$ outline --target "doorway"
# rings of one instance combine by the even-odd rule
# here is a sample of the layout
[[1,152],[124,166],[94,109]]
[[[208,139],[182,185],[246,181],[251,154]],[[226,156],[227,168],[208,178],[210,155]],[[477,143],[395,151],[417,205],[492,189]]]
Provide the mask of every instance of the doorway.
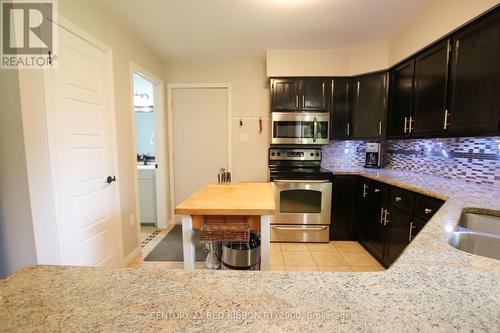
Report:
[[[217,175],[222,167],[231,172],[231,86],[227,84],[174,84],[169,86],[169,148],[170,190],[172,217],[174,207],[186,199],[205,185],[217,182]],[[175,223],[180,225],[180,217],[175,217]]]
[[135,169],[136,199],[136,208],[139,240],[143,241],[148,231],[152,234],[158,229],[166,229],[168,222],[168,209],[166,203],[166,174],[167,170],[166,159],[165,118],[163,104],[163,82],[135,64],[131,63],[132,109],[133,130],[135,143],[134,147],[135,151],[133,165]]

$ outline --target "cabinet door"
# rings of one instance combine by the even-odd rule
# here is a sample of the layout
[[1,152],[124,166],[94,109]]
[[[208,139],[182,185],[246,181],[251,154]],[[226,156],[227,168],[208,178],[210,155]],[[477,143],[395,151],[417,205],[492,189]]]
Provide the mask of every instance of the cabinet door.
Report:
[[413,240],[420,231],[425,225],[427,222],[427,221],[414,217],[413,221],[411,223],[409,228],[408,235],[409,241]]
[[300,80],[296,79],[271,79],[271,91],[272,111],[280,111],[284,112],[289,111],[293,112],[299,111],[299,98]]
[[386,234],[386,228],[383,223],[384,210],[385,208],[383,204],[372,199],[370,201],[369,215],[367,233],[367,240],[365,245],[371,254],[379,261],[383,262],[384,254],[384,250]]
[[384,259],[384,263],[388,266],[394,262],[403,251],[409,243],[409,232],[412,215],[411,214],[395,207],[390,207],[387,212],[385,222],[387,234]]
[[333,139],[345,139],[350,138],[352,130],[351,125],[349,92],[350,88],[350,79],[333,79],[331,82],[332,97],[331,112],[331,133],[330,137]]
[[356,240],[355,232],[354,213],[357,190],[357,176],[335,176],[333,186],[333,197],[332,220],[330,231],[331,231],[331,240]]
[[356,199],[354,212],[355,220],[355,233],[357,240],[363,244],[366,244],[367,236],[367,230],[368,222],[370,214],[370,201],[369,197],[370,185],[368,180],[364,178],[360,177],[358,180],[357,184]]
[[383,138],[385,134],[385,122],[387,103],[387,73],[377,73],[356,78],[353,105],[353,137],[363,139],[376,139]]
[[415,136],[440,136],[443,132],[444,117],[446,106],[446,92],[448,75],[449,41],[445,40],[418,55],[415,60],[415,77],[414,100],[414,113],[410,122],[410,132]]
[[412,111],[414,80],[413,81],[415,64],[414,59],[412,59],[391,70],[390,75],[389,107],[388,114],[388,126],[387,131],[388,137],[404,137],[410,135],[409,124],[411,114],[412,116]]
[[301,83],[300,92],[301,94],[299,103],[301,111],[328,112],[329,98],[328,91],[329,81],[324,79],[314,78],[307,78],[302,80],[301,79]]
[[450,84],[447,134],[451,136],[480,135],[497,135],[500,131],[500,17],[500,10],[496,10],[485,18],[457,33],[452,39],[452,54],[450,80]]

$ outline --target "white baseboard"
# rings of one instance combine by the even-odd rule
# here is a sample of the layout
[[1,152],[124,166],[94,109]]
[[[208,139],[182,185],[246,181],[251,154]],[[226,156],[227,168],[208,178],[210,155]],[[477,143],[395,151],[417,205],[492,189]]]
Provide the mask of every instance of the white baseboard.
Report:
[[141,254],[141,247],[139,246],[135,249],[128,255],[123,259],[123,266],[128,266],[133,259],[134,259]]

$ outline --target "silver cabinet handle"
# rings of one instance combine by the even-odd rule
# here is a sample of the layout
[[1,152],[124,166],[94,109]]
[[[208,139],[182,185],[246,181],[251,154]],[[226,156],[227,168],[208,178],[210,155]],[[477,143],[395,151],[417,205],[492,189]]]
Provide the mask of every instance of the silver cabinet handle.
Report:
[[375,189],[374,190],[375,193],[379,193],[380,191],[381,190],[377,188]]
[[305,96],[303,93],[302,98],[302,108],[306,107],[305,106]]
[[328,227],[324,226],[318,227],[308,227],[302,228],[290,227],[286,227],[272,226],[273,229],[281,230],[285,231],[295,231],[299,230],[306,231],[319,231],[324,230]]
[[364,199],[367,195],[367,193],[368,185],[364,184],[363,185],[363,197]]
[[407,131],[407,117],[404,117],[404,133],[408,132]]
[[388,217],[390,214],[388,210],[386,209],[385,208],[384,221],[384,225],[385,227],[388,223],[389,225],[389,221]]
[[347,122],[347,130],[346,133],[348,137],[350,134],[350,124],[351,123]]
[[414,128],[413,129],[412,124],[414,120],[412,116],[410,116],[409,119],[409,133],[412,133]]
[[381,208],[380,216],[380,220],[379,220],[382,225],[384,222],[384,217],[383,219],[384,213],[384,208]]
[[432,209],[426,208],[424,209],[424,213],[428,215],[432,213]]
[[403,199],[401,197],[397,196],[396,195],[395,200],[397,202],[399,202]]
[[382,121],[379,121],[379,135],[383,134],[382,133]]
[[299,106],[298,103],[298,98],[299,98],[297,93],[296,98],[296,104],[295,102],[296,106],[297,110]]
[[448,118],[450,114],[449,113],[447,109],[445,109],[444,123],[443,128],[445,131],[449,125],[448,122]]
[[413,221],[410,222],[409,233],[408,242],[411,242],[413,236],[412,235],[413,225]]

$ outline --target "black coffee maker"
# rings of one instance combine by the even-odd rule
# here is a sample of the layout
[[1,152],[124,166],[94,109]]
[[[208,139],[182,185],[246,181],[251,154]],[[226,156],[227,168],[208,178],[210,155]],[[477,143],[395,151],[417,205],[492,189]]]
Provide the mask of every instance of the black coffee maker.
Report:
[[375,143],[371,142],[373,143],[366,143],[365,154],[365,167],[372,168],[378,168],[382,167],[382,144],[380,143]]

